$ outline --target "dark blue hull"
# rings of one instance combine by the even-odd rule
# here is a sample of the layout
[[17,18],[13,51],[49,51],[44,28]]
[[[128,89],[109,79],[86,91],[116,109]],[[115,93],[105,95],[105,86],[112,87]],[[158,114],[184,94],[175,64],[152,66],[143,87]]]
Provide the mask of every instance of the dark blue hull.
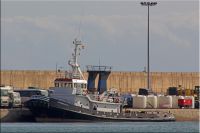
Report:
[[166,114],[164,117],[159,114],[155,114],[154,112],[150,113],[144,112],[121,113],[101,112],[100,112],[93,110],[86,109],[69,104],[65,102],[54,99],[44,100],[34,99],[32,99],[26,103],[26,105],[31,111],[37,120],[41,122],[41,121],[48,122],[57,122],[78,121],[125,121],[146,122],[160,122],[175,121],[175,118],[171,117],[170,118],[170,114]]

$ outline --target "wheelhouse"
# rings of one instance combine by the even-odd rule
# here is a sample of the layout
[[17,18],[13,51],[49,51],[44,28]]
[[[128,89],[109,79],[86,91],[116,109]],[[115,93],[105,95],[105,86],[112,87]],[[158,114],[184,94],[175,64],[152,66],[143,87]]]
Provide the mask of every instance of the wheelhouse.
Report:
[[76,79],[61,78],[57,78],[54,82],[55,87],[59,87],[74,88],[79,88],[86,89],[87,87],[87,81],[86,80]]

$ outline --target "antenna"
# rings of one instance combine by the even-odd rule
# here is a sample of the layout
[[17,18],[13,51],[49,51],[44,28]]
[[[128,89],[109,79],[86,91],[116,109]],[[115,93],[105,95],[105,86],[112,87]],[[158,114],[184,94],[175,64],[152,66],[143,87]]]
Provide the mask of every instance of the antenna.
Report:
[[100,56],[99,58],[99,67],[100,65]]
[[78,34],[76,38],[80,40],[81,40],[81,30],[82,22],[82,18],[84,14],[84,10],[82,9],[80,17],[80,20],[78,28]]
[[74,47],[75,45],[74,52],[72,55],[72,59],[68,61],[68,63],[72,68],[72,73],[73,75],[71,76],[82,78],[80,79],[84,79],[83,75],[80,69],[80,67],[78,63],[78,57],[80,54],[81,47],[80,49],[81,46],[83,50],[84,46],[84,45],[79,39],[78,41],[75,37],[75,40],[73,41]]
[[81,39],[81,26],[82,22],[80,18],[80,22],[79,25],[77,38]]
[[56,78],[57,76],[57,70],[58,72],[57,67],[57,61],[56,64]]
[[100,69],[100,56],[99,58],[99,71]]

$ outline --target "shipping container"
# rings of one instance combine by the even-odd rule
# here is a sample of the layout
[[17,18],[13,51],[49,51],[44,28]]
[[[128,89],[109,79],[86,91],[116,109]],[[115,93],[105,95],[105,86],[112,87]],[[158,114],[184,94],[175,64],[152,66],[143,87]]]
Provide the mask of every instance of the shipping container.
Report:
[[184,97],[182,96],[172,96],[172,108],[179,108],[178,103],[178,99],[184,99]]
[[191,99],[192,100],[192,104],[190,108],[194,108],[195,106],[195,101],[194,96],[185,96],[184,99]]
[[157,96],[152,95],[148,95],[147,97],[147,101],[146,108],[157,108]]
[[172,108],[172,96],[158,96],[158,108]]
[[138,96],[133,96],[133,108],[146,108],[146,103],[147,99],[146,96],[140,95],[136,95]]
[[178,104],[180,108],[185,107],[191,107],[192,105],[192,99],[178,99]]

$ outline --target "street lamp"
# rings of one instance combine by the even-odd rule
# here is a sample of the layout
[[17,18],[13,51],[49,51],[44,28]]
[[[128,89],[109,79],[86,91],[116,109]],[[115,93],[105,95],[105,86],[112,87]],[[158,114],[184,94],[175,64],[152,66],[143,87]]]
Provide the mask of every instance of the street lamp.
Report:
[[151,89],[150,84],[150,68],[149,61],[150,63],[149,58],[149,8],[150,6],[154,6],[158,3],[156,2],[141,2],[140,4],[143,6],[147,6],[148,8],[148,27],[147,36],[148,34],[147,41],[147,89]]

